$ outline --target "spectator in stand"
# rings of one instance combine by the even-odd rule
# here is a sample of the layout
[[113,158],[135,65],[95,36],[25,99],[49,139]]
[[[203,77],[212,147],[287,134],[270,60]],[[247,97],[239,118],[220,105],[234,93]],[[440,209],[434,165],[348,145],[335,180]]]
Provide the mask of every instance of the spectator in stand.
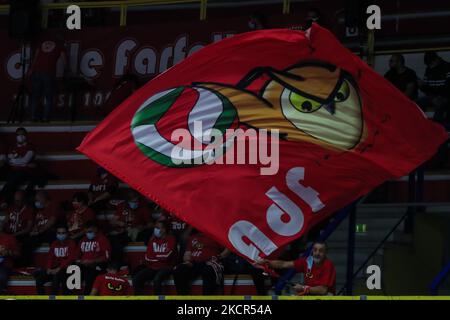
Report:
[[110,233],[109,237],[112,249],[112,260],[123,264],[123,250],[130,240],[135,242],[139,233],[150,225],[154,225],[151,219],[151,214],[146,207],[142,206],[139,194],[135,190],[130,190],[127,195],[127,200],[119,204],[113,217],[111,223],[113,229]]
[[6,172],[6,170],[5,170],[7,162],[6,161],[7,157],[6,156],[6,148],[2,140],[0,140],[0,180],[3,180],[5,176]]
[[[419,99],[418,104],[424,109],[432,109],[434,112],[433,120],[439,123],[449,129],[450,125],[450,63],[444,60],[434,51],[425,52],[424,58],[424,62],[427,66],[423,81],[419,81],[419,86],[426,96]],[[440,147],[436,156],[437,166],[441,168],[445,167],[448,162],[448,140],[440,146]]]
[[3,233],[3,223],[4,222],[0,221],[0,295],[6,294],[8,279],[12,271],[13,265],[13,261],[19,254],[19,249],[15,237],[9,234]]
[[298,295],[335,295],[336,277],[336,273],[334,265],[327,257],[327,245],[323,242],[317,242],[313,244],[312,255],[307,258],[303,258],[303,257],[293,261],[271,260],[262,259],[256,263],[263,265],[265,264],[272,268],[279,269],[284,269],[295,268],[296,271],[304,274],[304,284],[297,284],[292,287]]
[[178,259],[177,263],[181,263],[183,259],[186,246],[189,237],[192,231],[192,226],[188,225],[184,222],[171,213],[165,213],[168,214],[168,218],[171,226],[171,232],[175,237],[177,241],[179,253]]
[[174,236],[170,234],[170,226],[167,220],[160,220],[156,222],[154,229],[154,235],[148,242],[145,258],[146,267],[138,272],[136,274],[133,278],[133,286],[137,295],[142,295],[144,291],[144,286],[146,282],[153,281],[154,293],[156,295],[162,295],[162,282],[169,277],[175,264],[177,255],[176,240]]
[[409,98],[414,101],[418,98],[418,79],[416,73],[411,69],[405,66],[405,60],[403,55],[399,54],[395,54],[390,57],[389,63],[390,70],[385,73],[384,77],[394,85],[398,89],[402,92]]
[[109,208],[108,202],[115,194],[117,190],[118,186],[118,182],[116,178],[109,173],[102,167],[98,167],[96,177],[92,180],[90,185],[88,194],[89,200],[88,204],[97,214]]
[[103,234],[99,232],[95,221],[87,221],[84,226],[85,236],[80,241],[78,247],[79,253],[77,263],[81,268],[81,274],[84,281],[84,295],[89,295],[91,292],[93,284],[97,276],[103,272],[104,272],[107,264],[110,259],[110,254],[111,250],[109,241]]
[[77,241],[84,235],[84,227],[86,222],[89,221],[95,220],[95,214],[92,209],[89,208],[87,204],[88,202],[88,196],[82,192],[78,192],[73,195],[72,202],[73,211],[70,212],[66,218],[68,226],[69,236],[73,239]]
[[120,265],[118,262],[112,262],[108,264],[106,271],[108,272],[106,274],[98,275],[94,282],[92,290],[90,295],[97,296],[128,296],[133,295],[133,290],[126,277],[119,275]]
[[39,191],[36,195],[35,200],[35,206],[36,210],[34,222],[30,236],[24,239],[22,246],[22,255],[20,260],[23,267],[31,266],[33,261],[33,253],[35,249],[44,243],[50,243],[54,240],[55,234],[54,226],[55,226],[59,213],[57,206],[51,201],[47,192],[43,191]]
[[33,146],[27,142],[27,132],[25,128],[18,128],[16,131],[16,145],[8,151],[7,160],[10,169],[6,179],[6,182],[0,194],[5,199],[8,204],[12,202],[12,199],[15,192],[20,185],[28,181],[28,185],[26,189],[26,196],[30,198],[36,184],[44,185],[39,180],[36,170],[36,165],[34,161],[35,153]]
[[[48,122],[53,103],[56,85],[56,72],[58,60],[62,58],[65,66],[67,63],[66,51],[64,45],[64,39],[62,34],[58,34],[53,40],[47,39],[39,43],[34,59],[28,72],[28,75],[31,79],[32,92],[31,103],[32,121],[41,121]],[[39,112],[38,107],[42,96],[45,98],[43,112]]]
[[267,21],[266,17],[258,13],[252,13],[248,22],[248,28],[253,31],[255,30],[259,30],[266,29]]
[[140,87],[139,79],[135,74],[127,73],[121,77],[117,82],[114,87],[109,97],[105,103],[102,108],[105,116],[111,112],[127,98],[132,94]]
[[68,266],[72,264],[76,260],[77,254],[77,246],[76,242],[68,237],[68,231],[66,225],[59,225],[56,229],[56,240],[51,243],[47,260],[47,265],[46,269],[39,269],[34,275],[36,282],[36,290],[38,295],[45,295],[44,284],[50,280],[52,284],[51,289],[51,295],[58,295],[62,287],[62,294],[70,294],[70,291],[67,287],[66,282],[68,275],[66,272]]
[[7,209],[6,214],[4,225],[6,233],[13,235],[19,243],[23,243],[24,239],[28,237],[32,229],[33,225],[34,217],[34,213],[32,208],[26,204],[25,199],[25,193],[21,190],[17,190],[14,195],[14,203]]
[[197,232],[193,230],[194,234],[189,237],[187,247],[183,259],[184,262],[175,267],[173,272],[176,289],[179,295],[190,295],[191,281],[199,277],[203,279],[203,295],[211,295],[217,293],[218,288],[223,284],[223,264],[219,261],[229,254],[228,250],[222,248],[219,244],[212,240],[202,233]]

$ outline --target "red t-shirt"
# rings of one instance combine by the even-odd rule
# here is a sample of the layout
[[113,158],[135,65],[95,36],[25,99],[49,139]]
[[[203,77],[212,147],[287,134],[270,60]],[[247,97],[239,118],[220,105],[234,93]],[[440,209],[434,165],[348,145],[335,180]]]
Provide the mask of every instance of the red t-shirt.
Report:
[[56,43],[50,40],[46,40],[48,41],[43,41],[40,45],[37,57],[35,63],[33,67],[33,71],[45,72],[49,73],[54,76],[56,75],[56,69],[58,60],[60,56],[65,50],[64,46]]
[[205,262],[210,260],[213,256],[217,256],[221,253],[223,249],[218,243],[207,237],[203,233],[199,233],[189,237],[186,250],[191,252],[191,262]]
[[52,269],[58,267],[62,269],[66,268],[76,260],[77,256],[77,245],[75,241],[71,239],[68,239],[62,242],[57,240],[53,242],[50,247],[49,252],[47,264],[47,268]]
[[118,182],[116,178],[113,176],[109,174],[107,174],[105,178],[102,178],[97,175],[91,182],[89,189],[89,191],[93,193],[94,197],[96,197],[100,195],[105,192],[114,193],[118,186]]
[[149,268],[157,270],[157,269],[173,267],[176,257],[176,241],[175,237],[171,235],[167,235],[166,237],[162,238],[153,237],[148,241],[147,250],[145,255],[145,259],[146,263]]
[[47,206],[41,209],[37,209],[34,222],[33,231],[41,232],[43,228],[48,222],[51,218],[57,219],[59,214],[59,211],[57,206],[52,202],[50,202]]
[[84,225],[87,221],[94,220],[95,220],[95,214],[93,210],[87,207],[81,211],[79,210],[75,210],[69,213],[67,220],[68,230],[70,235],[73,235],[78,233],[83,229]]
[[25,205],[19,208],[14,205],[8,208],[6,216],[7,218],[7,222],[5,232],[12,234],[22,231],[27,225],[29,221],[33,221],[34,218],[33,209]]
[[110,259],[110,255],[111,249],[109,241],[102,233],[98,233],[94,239],[90,240],[85,236],[80,240],[78,248],[79,250],[79,260],[90,260],[102,258],[104,262],[108,261]]
[[[25,156],[29,151],[35,151],[33,146],[31,144],[27,143],[26,144],[20,145],[16,145],[11,149],[9,150],[8,154],[12,154],[14,159],[15,158],[21,158]],[[35,165],[33,162],[35,155],[35,153],[31,161],[25,166],[10,164],[10,167],[14,170],[29,170],[29,169],[34,167]]]
[[335,294],[336,278],[336,273],[335,268],[333,264],[330,259],[325,259],[320,266],[313,264],[311,270],[309,270],[306,258],[300,258],[294,261],[294,267],[297,272],[304,273],[304,284],[311,287],[318,286],[327,286],[331,293]]
[[133,291],[128,281],[125,277],[115,274],[109,273],[97,276],[92,288],[98,290],[98,295],[103,296],[126,296],[133,295]]
[[[17,252],[18,250],[18,245],[16,240],[14,236],[4,233],[0,233],[0,247],[4,247],[7,250],[14,251],[12,252]],[[13,259],[9,256],[7,256],[3,262],[0,263],[10,268],[12,268],[13,264]]]
[[[134,210],[128,206],[127,202],[123,202],[117,206],[115,213],[115,217],[116,217],[118,221],[125,222],[128,228],[129,227],[146,226],[151,220],[151,213],[147,208],[143,207],[139,207]],[[125,228],[116,226],[113,230],[119,233],[125,231]]]

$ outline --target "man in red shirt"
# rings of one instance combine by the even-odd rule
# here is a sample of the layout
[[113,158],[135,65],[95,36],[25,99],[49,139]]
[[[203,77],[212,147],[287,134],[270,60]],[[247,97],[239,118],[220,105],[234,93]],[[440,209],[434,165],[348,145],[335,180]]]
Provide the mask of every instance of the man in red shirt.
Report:
[[111,250],[109,241],[104,235],[99,232],[95,221],[88,221],[85,225],[85,236],[80,241],[78,247],[79,253],[77,262],[81,269],[81,273],[85,283],[84,288],[84,294],[88,296],[91,292],[92,286],[97,276],[105,270],[106,265],[110,259]]
[[14,203],[8,208],[6,212],[5,223],[5,232],[10,234],[17,238],[17,242],[21,242],[28,236],[32,229],[34,217],[33,209],[25,204],[25,193],[21,190],[17,190],[14,195]]
[[97,276],[92,288],[91,295],[96,296],[128,296],[133,295],[133,290],[128,281],[127,278],[118,274],[120,268],[120,264],[116,262],[110,262],[107,267],[107,273],[102,275]]
[[115,194],[118,187],[118,183],[117,179],[102,167],[97,167],[97,174],[95,178],[91,180],[91,182],[88,193],[89,201],[89,205],[97,214],[109,208],[108,202]]
[[19,255],[19,251],[17,243],[15,237],[11,235],[7,234],[3,232],[3,223],[4,222],[0,221],[0,295],[6,294],[7,285],[9,276],[11,273],[13,265],[13,259]]
[[326,243],[321,242],[314,243],[311,256],[307,258],[300,258],[294,261],[268,260],[263,259],[257,262],[260,264],[267,264],[270,268],[282,269],[295,268],[296,271],[304,274],[304,284],[297,284],[292,288],[300,295],[322,295],[335,294],[336,278],[336,272],[333,263],[326,257],[327,251]]
[[176,256],[177,250],[175,237],[169,233],[169,225],[167,220],[161,220],[156,222],[154,229],[154,234],[147,244],[147,250],[145,256],[146,267],[138,272],[133,278],[133,286],[137,295],[143,294],[145,283],[153,280],[154,291],[155,295],[161,295],[162,291],[162,283],[171,273],[176,260]]
[[190,295],[191,281],[200,276],[202,277],[203,283],[203,295],[211,295],[216,293],[218,288],[223,283],[223,267],[220,261],[230,252],[224,249],[217,243],[202,233],[198,233],[193,229],[194,234],[189,237],[185,253],[184,252],[183,263],[175,267],[173,273],[177,292],[181,295]]
[[66,281],[68,276],[66,272],[67,267],[73,263],[76,259],[77,253],[77,246],[76,242],[68,238],[68,233],[66,225],[61,225],[56,228],[56,240],[52,242],[49,250],[46,269],[41,269],[34,274],[36,282],[36,290],[38,295],[45,295],[44,284],[50,280],[52,284],[51,289],[51,295],[57,295],[62,287],[63,294],[69,294],[70,290],[67,288]]
[[33,254],[35,249],[44,243],[50,243],[54,240],[55,234],[54,226],[55,226],[58,214],[58,208],[50,199],[48,193],[44,191],[39,191],[35,197],[35,208],[36,208],[34,221],[32,230],[27,238],[25,238],[22,244],[22,255],[19,263],[24,267],[31,266],[33,262]]
[[110,223],[111,223],[112,229],[109,235],[109,239],[111,243],[112,251],[112,260],[123,264],[123,249],[128,244],[129,240],[136,241],[138,234],[150,225],[153,225],[150,211],[146,207],[141,205],[141,200],[139,195],[135,190],[130,190],[127,195],[127,200],[117,205],[115,213]]
[[20,185],[28,181],[28,185],[26,189],[26,193],[27,197],[31,195],[34,189],[35,185],[39,183],[39,176],[36,171],[36,163],[34,162],[35,152],[33,147],[27,140],[27,132],[25,128],[18,128],[16,131],[16,143],[13,147],[9,149],[7,156],[7,160],[9,167],[9,171],[6,180],[6,182],[1,191],[0,194],[8,204],[12,203],[14,193]]
[[82,192],[78,192],[74,194],[72,200],[72,204],[73,210],[66,217],[68,228],[70,238],[71,238],[77,241],[84,235],[84,226],[87,221],[91,221],[95,220],[95,214],[93,210],[89,208],[87,204],[88,198],[86,194]]
[[[54,40],[43,40],[36,51],[34,59],[28,74],[31,75],[32,93],[31,103],[32,117],[32,121],[48,121],[50,112],[52,108],[56,83],[56,72],[58,60],[62,58],[65,66],[67,63],[66,51],[64,47],[64,43],[62,37],[58,36],[56,41]],[[44,97],[44,106],[42,115],[38,110],[38,106],[42,96]]]

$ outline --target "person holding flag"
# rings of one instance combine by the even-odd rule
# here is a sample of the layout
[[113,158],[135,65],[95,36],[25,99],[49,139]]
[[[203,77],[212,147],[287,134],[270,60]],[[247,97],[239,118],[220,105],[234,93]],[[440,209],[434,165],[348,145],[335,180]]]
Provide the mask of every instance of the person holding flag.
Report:
[[312,253],[308,258],[302,257],[293,261],[272,260],[264,259],[257,260],[257,264],[267,266],[276,269],[284,269],[295,268],[296,271],[304,274],[304,284],[296,284],[292,287],[298,295],[335,295],[336,279],[336,272],[333,262],[327,258],[327,246],[325,242],[315,242],[312,249]]

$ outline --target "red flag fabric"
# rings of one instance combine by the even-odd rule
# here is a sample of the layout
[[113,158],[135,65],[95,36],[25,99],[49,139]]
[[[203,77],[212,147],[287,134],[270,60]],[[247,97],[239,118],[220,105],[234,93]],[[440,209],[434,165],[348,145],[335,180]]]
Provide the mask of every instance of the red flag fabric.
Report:
[[[265,30],[241,34],[205,47],[152,80],[126,100],[88,135],[78,149],[126,183],[180,218],[232,250],[252,261],[268,256],[278,248],[299,237],[316,224],[386,180],[407,174],[432,156],[448,136],[444,129],[426,118],[420,109],[386,80],[340,44],[330,32],[314,24],[307,32],[281,29]],[[269,149],[270,159],[249,148],[252,142],[258,142],[259,150]],[[237,136],[227,129],[239,129],[246,133],[256,129],[257,135]],[[243,153],[248,157],[245,164],[229,164]],[[224,134],[223,141],[213,139],[211,129]],[[248,141],[248,148],[237,150],[239,141]],[[256,163],[249,163],[252,157],[256,157]],[[180,134],[189,132],[188,139]],[[266,140],[265,129],[270,132]]]

